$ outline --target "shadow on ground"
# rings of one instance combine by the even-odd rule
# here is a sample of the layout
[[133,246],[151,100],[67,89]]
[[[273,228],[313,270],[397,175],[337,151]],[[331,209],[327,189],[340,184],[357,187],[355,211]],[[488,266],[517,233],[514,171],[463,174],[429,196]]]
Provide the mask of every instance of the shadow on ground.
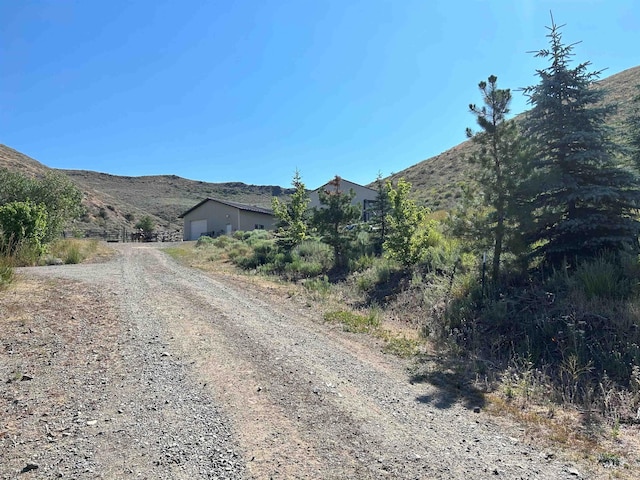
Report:
[[458,360],[439,357],[423,357],[418,364],[410,379],[410,384],[419,384],[424,383],[435,387],[432,392],[419,396],[415,399],[422,403],[430,404],[439,409],[447,409],[457,403],[461,403],[467,408],[472,409],[484,407],[486,403],[485,392],[473,385],[474,378],[469,365]]

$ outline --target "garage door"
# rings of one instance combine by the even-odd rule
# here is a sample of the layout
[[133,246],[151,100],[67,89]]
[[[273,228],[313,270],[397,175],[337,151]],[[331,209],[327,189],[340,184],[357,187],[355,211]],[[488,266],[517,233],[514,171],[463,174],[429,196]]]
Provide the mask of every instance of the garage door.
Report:
[[203,220],[195,220],[190,222],[190,240],[197,240],[201,236],[207,232],[207,220],[205,219]]

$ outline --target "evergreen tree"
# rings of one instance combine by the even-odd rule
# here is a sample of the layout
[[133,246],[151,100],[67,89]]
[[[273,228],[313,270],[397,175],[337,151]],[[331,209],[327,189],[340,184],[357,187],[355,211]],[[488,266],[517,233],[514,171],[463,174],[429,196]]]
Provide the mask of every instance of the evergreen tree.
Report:
[[482,189],[484,204],[492,209],[486,219],[493,246],[492,273],[492,281],[498,282],[501,258],[508,224],[508,209],[520,179],[522,156],[524,152],[524,143],[515,122],[507,121],[506,117],[509,112],[512,97],[510,89],[497,89],[497,77],[493,75],[478,84],[485,105],[479,107],[474,104],[469,104],[469,110],[476,118],[477,123],[482,130],[475,134],[469,127],[466,132],[468,137],[477,145],[478,149],[469,159],[480,167],[478,180]]
[[627,136],[629,151],[629,158],[632,168],[638,173],[640,173],[640,85],[637,85],[638,93],[634,98],[633,101],[632,111],[626,123],[627,131]]
[[343,268],[347,262],[347,254],[354,232],[347,227],[359,221],[361,214],[360,207],[351,203],[356,194],[352,189],[348,194],[339,189],[341,179],[337,176],[328,184],[334,188],[319,191],[319,200],[321,207],[313,209],[313,223],[322,237],[323,242],[333,247],[334,251],[334,268]]
[[550,264],[558,264],[564,260],[572,264],[578,259],[595,255],[606,250],[616,251],[630,246],[636,249],[640,225],[635,213],[640,204],[640,183],[637,176],[613,163],[616,145],[610,140],[610,132],[604,121],[613,109],[599,104],[604,92],[595,85],[600,72],[588,72],[589,61],[570,68],[574,45],[564,45],[559,28],[553,21],[548,35],[550,48],[541,50],[535,56],[550,59],[550,66],[537,72],[540,84],[523,89],[533,107],[526,118],[525,133],[533,142],[534,154],[529,162],[530,175],[520,191],[521,220],[525,238],[531,247],[531,258],[541,258]]
[[296,169],[292,183],[295,191],[292,195],[290,201],[287,203],[280,202],[275,196],[272,201],[272,207],[274,214],[278,219],[275,235],[277,244],[286,251],[290,251],[308,237],[308,206],[310,199],[304,183],[302,182],[300,174]]
[[391,206],[389,198],[389,186],[384,183],[382,179],[382,175],[379,173],[376,179],[376,187],[377,195],[369,211],[370,216],[369,223],[372,229],[372,241],[375,254],[379,256],[382,254],[384,244],[388,231],[388,219],[387,217],[391,210]]
[[398,260],[403,266],[407,267],[417,264],[425,253],[426,241],[425,221],[427,212],[426,208],[418,206],[408,196],[412,184],[400,178],[395,188],[388,181],[387,186],[391,209],[387,219],[389,228],[384,245],[385,250],[390,258]]

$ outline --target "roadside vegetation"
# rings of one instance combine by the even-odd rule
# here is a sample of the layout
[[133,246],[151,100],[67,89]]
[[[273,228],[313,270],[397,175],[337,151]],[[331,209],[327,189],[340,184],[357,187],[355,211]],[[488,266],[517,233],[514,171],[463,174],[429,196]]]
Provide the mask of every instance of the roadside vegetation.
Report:
[[0,168],[0,288],[8,286],[14,279],[13,267],[43,264],[78,263],[101,253],[97,241],[83,241],[76,239],[60,239],[64,225],[82,215],[81,193],[65,175],[57,173],[48,173],[40,178],[32,178]]
[[467,389],[490,399],[495,411],[511,412],[552,443],[582,446],[584,453],[606,467],[620,466],[620,428],[640,423],[640,222],[637,215],[640,208],[640,95],[627,126],[627,138],[613,137],[605,123],[613,109],[601,106],[602,92],[597,86],[598,72],[590,72],[588,62],[572,67],[573,46],[564,44],[559,27],[552,23],[547,37],[550,46],[536,54],[550,65],[538,72],[540,83],[524,90],[532,107],[523,123],[508,120],[511,90],[500,88],[494,74],[478,84],[482,104],[469,106],[479,131],[466,131],[476,148],[465,160],[479,172],[478,183],[461,185],[459,207],[446,213],[433,212],[411,200],[411,185],[404,180],[377,182],[378,197],[364,224],[361,213],[352,204],[353,192],[340,191],[338,177],[320,196],[321,207],[311,209],[299,171],[293,178],[294,193],[287,204],[274,199],[274,210],[279,222],[275,231],[235,232],[232,237],[201,238],[190,251],[182,246],[172,252],[201,267],[225,265],[292,283],[310,299],[323,305],[325,321],[341,325],[344,331],[374,335],[389,352],[416,357],[415,381],[437,381],[446,375],[449,388]]

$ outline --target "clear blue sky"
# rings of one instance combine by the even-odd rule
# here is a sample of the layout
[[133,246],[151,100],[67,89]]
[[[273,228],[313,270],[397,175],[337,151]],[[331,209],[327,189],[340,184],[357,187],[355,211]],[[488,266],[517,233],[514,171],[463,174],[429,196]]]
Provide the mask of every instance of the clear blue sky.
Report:
[[[57,0],[53,1],[0,0],[0,141],[52,167],[91,170],[120,175],[175,174],[187,178],[215,182],[231,181],[288,186],[297,167],[309,189],[317,187],[336,174],[363,185],[374,180],[378,172],[388,176],[463,142],[465,128],[474,124],[467,104],[480,101],[477,83],[495,73],[500,87],[514,89],[537,83],[534,71],[547,65],[527,52],[546,47],[550,9],[558,24],[566,24],[563,33],[566,43],[583,42],[575,47],[576,61],[591,61],[594,69],[607,69],[606,76],[640,64],[640,3],[636,0],[482,0],[249,0],[189,1]],[[525,111],[527,102],[516,92],[512,112]]]

